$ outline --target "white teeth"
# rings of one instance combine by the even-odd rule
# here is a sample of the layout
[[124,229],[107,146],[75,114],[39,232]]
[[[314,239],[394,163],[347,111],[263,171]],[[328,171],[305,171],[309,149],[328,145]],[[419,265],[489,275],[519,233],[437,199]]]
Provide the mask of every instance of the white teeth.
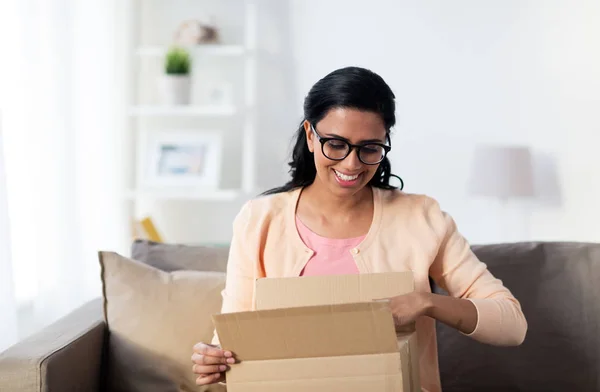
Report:
[[341,179],[345,181],[350,181],[355,180],[358,176],[358,174],[353,176],[349,176],[339,172],[336,170],[334,170],[337,176]]

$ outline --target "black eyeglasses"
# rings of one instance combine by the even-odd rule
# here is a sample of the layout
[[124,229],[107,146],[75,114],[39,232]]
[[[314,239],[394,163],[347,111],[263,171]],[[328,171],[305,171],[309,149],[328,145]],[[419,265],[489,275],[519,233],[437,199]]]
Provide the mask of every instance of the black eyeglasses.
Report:
[[391,148],[391,146],[380,143],[369,142],[364,144],[354,145],[343,139],[334,137],[321,137],[311,123],[311,129],[321,144],[323,155],[329,159],[337,161],[344,160],[351,152],[355,147],[357,150],[357,154],[360,161],[367,165],[375,165],[381,163]]

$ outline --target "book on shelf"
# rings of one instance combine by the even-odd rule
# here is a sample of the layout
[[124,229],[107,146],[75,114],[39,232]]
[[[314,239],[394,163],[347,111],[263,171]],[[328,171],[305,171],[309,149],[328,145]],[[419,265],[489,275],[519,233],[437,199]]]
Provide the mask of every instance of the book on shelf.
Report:
[[132,224],[132,233],[133,239],[141,239],[148,240],[156,242],[164,242],[163,238],[153,221],[151,217],[146,217],[140,220],[134,220]]

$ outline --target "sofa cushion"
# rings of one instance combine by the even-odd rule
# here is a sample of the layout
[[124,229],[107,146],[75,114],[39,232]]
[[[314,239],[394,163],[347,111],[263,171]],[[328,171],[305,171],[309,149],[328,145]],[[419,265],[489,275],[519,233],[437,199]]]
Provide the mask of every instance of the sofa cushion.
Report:
[[165,271],[189,270],[206,271],[225,272],[227,263],[229,248],[225,247],[173,244],[161,243],[145,240],[135,240],[132,245],[131,252],[131,258]]
[[222,385],[214,385],[209,388],[196,388],[191,359],[193,345],[200,341],[211,342],[214,329],[211,316],[221,311],[221,292],[224,287],[225,275],[219,272],[182,271],[166,272],[111,252],[100,252],[101,271],[104,297],[104,316],[109,330],[107,390],[114,392],[216,391],[225,390]]
[[524,343],[518,347],[492,347],[477,342],[438,322],[438,340],[440,371],[444,392],[465,391],[524,391],[528,390],[551,391],[588,391],[600,389],[599,369],[600,325],[599,299],[600,295],[600,245],[580,243],[522,243],[516,244],[477,246],[472,248],[478,257],[488,265],[490,271],[506,285],[520,302],[528,323],[528,332]]

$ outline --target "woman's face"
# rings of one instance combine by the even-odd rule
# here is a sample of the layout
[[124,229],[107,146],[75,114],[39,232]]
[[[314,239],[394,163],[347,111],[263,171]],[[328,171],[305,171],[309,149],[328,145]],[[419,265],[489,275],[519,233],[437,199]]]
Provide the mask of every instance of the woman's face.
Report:
[[[305,121],[304,126],[307,137],[308,147],[313,154],[317,171],[317,177],[315,181],[319,181],[334,194],[340,196],[346,196],[355,194],[366,186],[373,177],[379,165],[366,165],[359,159],[357,150],[355,147],[344,160],[332,160],[324,155],[319,138],[313,131],[309,122]],[[329,111],[325,117],[316,124],[312,124],[316,132],[322,138],[339,138],[355,145],[361,145],[372,143],[386,144],[386,130],[382,118],[376,113],[344,108],[337,108]],[[334,146],[334,150],[327,150],[331,155],[336,154],[335,147],[342,144],[334,142],[330,144]],[[368,154],[373,154],[373,150],[362,152],[364,161]]]

